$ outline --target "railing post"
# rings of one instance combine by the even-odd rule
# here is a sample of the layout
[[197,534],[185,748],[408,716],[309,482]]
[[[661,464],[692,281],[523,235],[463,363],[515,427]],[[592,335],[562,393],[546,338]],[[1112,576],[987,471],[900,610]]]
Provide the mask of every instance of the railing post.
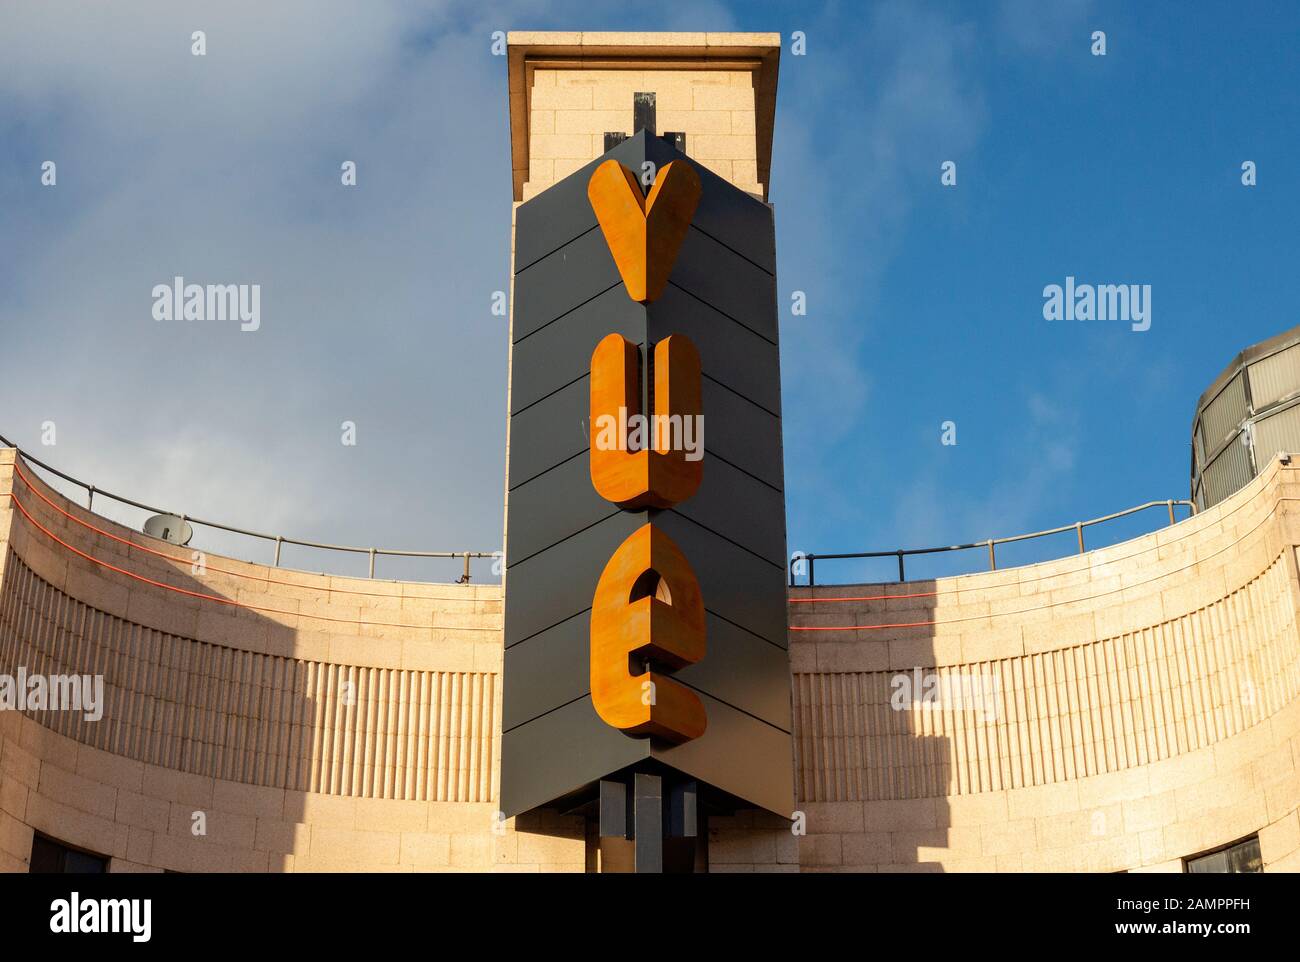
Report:
[[1167,501],[1170,524],[1173,525],[1175,522],[1174,504],[1172,498]]
[[375,574],[375,563],[376,549],[372,547],[369,551],[369,578],[373,579]]
[[87,511],[93,511],[93,498],[96,490],[94,485],[87,485],[88,496],[87,499]]
[[815,584],[815,556],[810,555],[807,557],[808,565],[808,586],[812,588]]
[[275,543],[274,564],[275,568],[279,566],[281,557],[281,548],[283,540],[282,536],[276,536]]
[[466,552],[464,555],[464,563],[463,584],[469,584],[471,579],[470,564],[470,553]]
[[900,583],[906,581],[904,563],[904,553],[902,549],[898,549],[897,556],[899,579]]
[[1075,526],[1077,535],[1079,554],[1085,553],[1085,547],[1082,522],[1076,522]]
[[994,541],[990,538],[988,541],[988,549],[990,570],[996,570],[996,565]]

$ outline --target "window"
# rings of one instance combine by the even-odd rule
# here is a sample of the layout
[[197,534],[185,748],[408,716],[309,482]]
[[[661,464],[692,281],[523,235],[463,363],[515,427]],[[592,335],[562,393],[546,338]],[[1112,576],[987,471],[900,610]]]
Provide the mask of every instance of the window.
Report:
[[106,857],[74,849],[54,840],[39,834],[34,834],[30,863],[30,873],[65,874],[102,874],[107,872],[108,861]]
[[1228,846],[1216,851],[1185,860],[1186,872],[1195,874],[1218,873],[1258,873],[1263,871],[1258,837],[1251,837]]

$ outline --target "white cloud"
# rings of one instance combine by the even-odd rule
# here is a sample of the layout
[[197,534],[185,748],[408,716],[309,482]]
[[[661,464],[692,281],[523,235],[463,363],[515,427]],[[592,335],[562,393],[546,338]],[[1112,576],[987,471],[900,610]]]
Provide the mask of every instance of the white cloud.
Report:
[[[472,5],[286,3],[133,4],[31,4],[8,8],[0,44],[0,124],[18,132],[12,153],[0,159],[13,231],[0,238],[0,336],[5,344],[0,369],[1,430],[52,463],[120,493],[233,524],[330,541],[434,549],[496,549],[500,539],[506,348],[504,324],[488,310],[491,291],[508,287],[510,184],[504,60],[489,55],[489,34],[535,6],[498,8],[490,25]],[[262,329],[241,334],[234,323],[153,321],[151,289],[178,274],[198,283],[256,283],[262,286]],[[36,178],[43,158],[59,163],[59,186],[43,189]],[[338,165],[347,158],[359,163],[359,187],[342,188]],[[58,424],[58,447],[35,447],[44,420]],[[358,422],[359,445],[341,446],[339,424],[344,418]],[[207,57],[190,55],[191,30],[207,31]]]

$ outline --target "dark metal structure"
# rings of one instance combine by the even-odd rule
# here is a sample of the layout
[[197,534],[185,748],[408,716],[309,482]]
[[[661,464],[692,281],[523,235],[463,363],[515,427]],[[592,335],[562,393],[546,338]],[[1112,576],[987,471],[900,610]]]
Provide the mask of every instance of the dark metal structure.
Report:
[[[596,165],[612,157],[634,172],[686,158],[666,141],[644,129],[517,209],[509,430],[501,809],[509,816],[544,806],[599,814],[602,836],[658,825],[663,839],[697,837],[707,810],[758,806],[788,817],[793,809],[790,685],[786,635],[784,504],[774,234],[771,208],[696,164],[703,194],[663,295],[647,305],[630,299],[586,195]],[[709,717],[705,735],[675,746],[625,734],[600,720],[590,696],[589,629],[593,593],[610,554],[649,519],[682,548],[698,578],[706,610],[707,655],[672,676],[699,694]],[[589,473],[589,368],[594,347],[611,331],[638,345],[645,370],[647,349],[672,334],[684,334],[699,348],[703,376],[704,476],[697,495],[667,510],[622,511],[595,492]],[[617,816],[620,805],[631,806],[631,823]]]
[[1198,508],[1205,509],[1225,499],[1254,478],[1271,457],[1279,452],[1300,452],[1300,325],[1241,351],[1198,399],[1192,427],[1191,494]]

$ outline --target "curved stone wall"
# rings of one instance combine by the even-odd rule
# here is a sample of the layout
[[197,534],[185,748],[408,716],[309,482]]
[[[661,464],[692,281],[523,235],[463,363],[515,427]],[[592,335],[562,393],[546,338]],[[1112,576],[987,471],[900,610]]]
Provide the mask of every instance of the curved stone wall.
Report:
[[7,561],[4,591],[0,595],[0,664],[25,667],[34,674],[106,675],[104,718],[92,722],[73,711],[37,711],[32,716],[51,730],[115,755],[175,770],[256,785],[362,797],[452,801],[487,801],[492,798],[493,726],[497,675],[481,671],[422,671],[360,666],[256,652],[174,635],[105,612],[71,597],[39,577],[16,555]]
[[[797,785],[809,823],[799,856],[804,867],[904,870],[1182,870],[1182,860],[1259,832],[1265,870],[1300,870],[1300,768],[1300,641],[1295,620],[1300,591],[1295,550],[1300,541],[1300,471],[1275,462],[1236,496],[1187,521],[1139,539],[1055,562],[936,581],[793,590],[790,607]],[[910,701],[900,679],[945,697]]]
[[[1184,859],[1258,833],[1266,871],[1300,870],[1300,636],[1297,632],[1300,470],[1275,462],[1237,495],[1190,520],[1133,541],[1056,562],[928,582],[793,590],[790,604],[796,783],[808,835],[796,838],[778,817],[749,811],[709,820],[709,870],[1181,870]],[[199,559],[73,506],[0,449],[0,673],[99,674],[105,681],[102,718],[92,722],[76,711],[0,711],[0,870],[25,871],[34,832],[110,857],[113,871],[580,870],[590,867],[582,817],[539,814],[497,823],[501,600],[499,587],[381,582],[287,571],[213,556]],[[898,676],[987,679],[979,699],[894,710]]]
[[0,449],[0,674],[103,676],[102,718],[66,710],[0,711],[0,869],[25,871],[33,831],[112,858],[112,870],[583,869],[585,849],[581,819],[525,819],[497,824],[501,594],[499,586],[415,584],[315,575],[190,553],[131,531],[75,506],[40,481],[9,449]]

